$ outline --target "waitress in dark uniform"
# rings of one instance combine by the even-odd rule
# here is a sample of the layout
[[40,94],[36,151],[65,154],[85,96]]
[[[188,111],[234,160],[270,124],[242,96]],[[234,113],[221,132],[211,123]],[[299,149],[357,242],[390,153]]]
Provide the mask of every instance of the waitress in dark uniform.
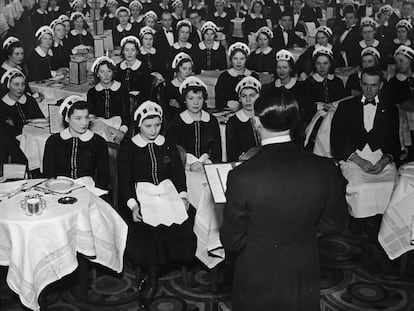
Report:
[[73,28],[69,33],[67,42],[69,50],[72,50],[72,53],[75,54],[74,51],[75,48],[82,45],[87,47],[89,49],[93,48],[94,43],[92,35],[87,30],[86,18],[81,12],[76,12],[71,14],[71,21]]
[[141,13],[143,9],[143,7],[140,1],[136,0],[132,0],[134,1],[130,2],[129,7],[131,13],[130,22],[136,30],[138,34],[142,26],[143,18],[144,20],[144,15],[142,14]]
[[114,47],[120,47],[120,43],[122,39],[129,36],[134,35],[139,32],[137,31],[139,30],[133,29],[133,25],[129,22],[130,16],[131,15],[129,9],[123,6],[119,7],[116,11],[116,18],[117,16],[119,22],[117,26],[113,28],[112,32],[113,42]]
[[67,126],[64,130],[49,137],[46,142],[43,163],[43,170],[45,177],[50,178],[60,176],[65,176],[74,179],[85,177],[89,177],[93,179],[97,187],[107,190],[109,179],[108,172],[109,167],[108,160],[108,148],[106,142],[102,137],[88,129],[89,125],[89,105],[81,97],[75,96],[69,96],[63,102],[60,107],[60,111]]
[[8,136],[12,139],[22,134],[23,125],[30,119],[45,118],[39,107],[35,99],[29,94],[25,93],[26,83],[26,78],[24,74],[16,68],[11,68],[2,75],[0,82],[5,86],[7,93],[0,99],[0,118],[3,128]]
[[128,130],[129,124],[130,126],[129,102],[127,93],[121,82],[114,80],[114,76],[116,67],[114,62],[109,58],[105,56],[102,56],[93,63],[91,70],[97,83],[96,86],[90,89],[87,94],[87,101],[90,105],[90,113],[95,115],[97,117],[108,119],[115,117],[121,117],[121,125],[119,129],[118,128],[110,127],[110,131],[114,139],[115,143],[120,143],[123,139]]
[[223,70],[227,68],[227,62],[225,49],[215,38],[218,28],[212,21],[206,21],[201,28],[201,32],[204,40],[200,42],[196,48],[196,51],[198,63],[201,70]]
[[154,46],[153,46],[155,30],[150,27],[146,26],[141,28],[139,37],[141,42],[140,50],[138,55],[138,59],[143,63],[145,68],[151,73],[157,73],[160,75],[165,75],[165,71],[162,65],[165,60],[162,60],[160,55]]
[[396,38],[393,39],[390,43],[388,52],[389,62],[389,63],[394,64],[394,54],[397,49],[402,45],[407,46],[411,48],[414,48],[414,46],[409,37],[410,32],[411,34],[412,28],[412,24],[408,21],[404,19],[401,19],[396,25]]
[[[174,262],[184,263],[192,260],[195,254],[196,240],[193,232],[194,216],[195,212],[188,203],[185,171],[176,145],[160,134],[163,116],[162,108],[154,102],[145,101],[133,115],[140,132],[124,144],[120,151],[119,174],[121,197],[125,204],[130,210],[126,209],[125,216],[129,226],[127,245],[127,254],[134,265],[139,266],[138,279],[138,290],[144,293],[143,297],[151,300],[157,292],[157,282],[160,271],[163,265]],[[171,183],[176,192],[171,195],[178,196],[177,205],[181,198],[188,210],[189,218],[180,225],[176,224],[169,226],[161,225],[154,227],[144,222],[141,211],[144,203],[137,195],[137,190],[143,183],[152,184],[151,188],[160,187],[160,184]],[[149,278],[146,282],[146,272]]]
[[114,30],[118,23],[119,22],[116,13],[116,11],[118,7],[118,2],[115,0],[109,0],[105,3],[107,4],[102,8],[100,12],[103,17],[103,24],[104,30]]
[[36,32],[35,36],[37,39],[37,46],[32,52],[29,57],[28,62],[28,70],[29,72],[28,81],[40,81],[48,79],[54,76],[56,76],[57,72],[52,70],[52,57],[53,55],[52,46],[54,42],[54,34],[52,29],[48,26],[43,26]]
[[205,103],[207,99],[207,88],[201,80],[195,77],[188,77],[179,87],[187,109],[171,120],[166,136],[171,142],[184,148],[187,154],[187,166],[190,170],[199,172],[204,170],[202,164],[220,162],[222,161],[221,141],[219,127],[217,119],[204,110]]
[[263,13],[264,1],[262,0],[253,0],[251,4],[252,10],[251,8],[251,13],[249,14],[245,17],[245,21],[242,23],[242,27],[245,38],[246,38],[250,35],[255,33],[261,28],[267,26],[266,18],[264,17]]
[[260,94],[261,88],[261,83],[253,77],[245,77],[240,81],[236,87],[236,91],[239,95],[239,100],[243,108],[229,119],[226,125],[226,141],[227,161],[230,162],[237,161],[241,159],[243,155],[251,149],[260,147],[260,138],[256,130],[253,122],[254,110],[254,104]]
[[269,45],[273,39],[273,31],[266,26],[259,28],[256,34],[256,39],[259,46],[255,51],[251,53],[248,59],[247,66],[250,70],[257,72],[261,72],[274,73],[276,65],[276,53],[274,49]]
[[229,47],[228,53],[231,63],[231,68],[221,73],[217,81],[215,88],[215,107],[218,109],[223,109],[227,107],[235,109],[239,109],[238,95],[235,90],[236,85],[246,76],[252,76],[259,80],[258,75],[246,68],[247,59],[250,53],[249,47],[245,44],[240,42],[236,42]]
[[70,51],[68,47],[67,48],[67,43],[65,39],[65,26],[58,20],[54,20],[50,26],[54,32],[54,42],[52,48],[53,53],[52,60],[52,69],[57,70],[60,68],[69,68],[70,56]]

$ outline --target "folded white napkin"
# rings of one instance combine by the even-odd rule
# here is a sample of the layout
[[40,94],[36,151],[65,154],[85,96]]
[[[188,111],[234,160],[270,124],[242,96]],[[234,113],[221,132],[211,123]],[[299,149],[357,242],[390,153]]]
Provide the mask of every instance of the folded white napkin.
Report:
[[186,155],[186,163],[190,165],[196,162],[199,162],[203,164],[208,164],[212,162],[209,159],[209,155],[206,153],[203,154],[198,158],[192,154],[188,153]]
[[356,152],[358,155],[359,156],[364,159],[371,162],[372,164],[376,164],[381,158],[383,154],[381,150],[379,149],[373,152],[368,144],[366,144],[364,148],[361,150],[357,150]]
[[28,181],[24,180],[19,180],[21,181],[16,181],[10,182],[0,183],[0,194],[7,194],[18,190]]
[[97,196],[101,196],[108,193],[108,191],[95,187],[95,183],[92,177],[86,176],[74,180],[75,183],[79,185],[84,185],[86,189]]

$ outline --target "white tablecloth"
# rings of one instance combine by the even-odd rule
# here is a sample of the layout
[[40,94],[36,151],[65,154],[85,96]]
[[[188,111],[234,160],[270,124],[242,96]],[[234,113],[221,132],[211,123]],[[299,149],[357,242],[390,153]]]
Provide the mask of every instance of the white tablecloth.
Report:
[[[22,193],[0,203],[1,216],[0,221],[0,265],[9,266],[7,277],[7,282],[10,288],[18,294],[22,302],[27,307],[34,310],[39,310],[38,298],[42,290],[49,284],[58,280],[74,271],[77,266],[76,252],[93,257],[92,261],[103,265],[117,272],[121,272],[123,268],[123,259],[128,229],[126,224],[109,204],[84,189],[76,190],[73,194],[78,199],[77,203],[70,205],[61,205],[56,202],[63,195],[45,196],[48,205],[41,216],[26,216],[19,204],[26,194]],[[37,179],[29,182],[35,183]]]
[[44,129],[26,125],[23,127],[22,134],[20,144],[20,148],[28,159],[28,166],[29,170],[40,169],[42,172],[42,165],[44,152],[46,141],[51,134],[49,128]]
[[384,214],[378,237],[380,243],[390,259],[394,259],[409,251],[414,249],[413,238],[414,202],[414,161],[400,167],[399,172],[399,179],[397,183],[388,206]]

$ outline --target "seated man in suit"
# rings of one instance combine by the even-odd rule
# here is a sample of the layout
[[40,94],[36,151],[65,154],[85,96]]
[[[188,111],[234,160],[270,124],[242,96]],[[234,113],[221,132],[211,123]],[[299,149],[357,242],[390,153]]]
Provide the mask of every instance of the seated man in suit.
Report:
[[398,159],[400,151],[398,110],[395,104],[380,92],[383,85],[382,79],[382,73],[377,67],[371,67],[363,70],[361,76],[361,83],[362,94],[339,104],[333,119],[331,129],[331,145],[333,157],[340,163],[341,170],[348,183],[346,189],[346,197],[349,207],[350,215],[355,218],[364,219],[366,226],[367,232],[373,241],[377,241],[377,237],[381,216],[388,205],[397,175],[394,159]]
[[282,49],[290,49],[296,46],[305,47],[306,41],[295,34],[295,33],[292,29],[292,20],[291,16],[289,12],[284,12],[281,16],[279,21],[279,25],[275,27],[274,32],[274,36],[273,40],[272,45],[276,52],[280,51]]
[[161,67],[166,69],[170,65],[168,60],[169,54],[171,47],[177,40],[176,32],[172,26],[173,20],[172,15],[169,11],[164,11],[161,16],[161,28],[158,29],[154,37],[154,46],[158,52],[161,56],[160,59],[165,60]]
[[305,3],[302,12],[304,22],[313,22],[316,24],[316,28],[320,26],[320,24],[318,20],[322,18],[322,12],[320,7],[316,6],[316,1],[314,0],[305,0]]
[[302,15],[303,0],[293,0],[292,3],[292,8],[290,12],[293,24],[292,27],[294,32],[302,32],[304,37],[306,34],[304,18],[303,13]]
[[198,45],[202,40],[203,42],[203,38],[200,28],[201,30],[201,18],[200,14],[198,10],[192,10],[188,11],[189,14],[187,15],[191,23],[192,27],[190,35],[189,42],[194,46],[198,46]]

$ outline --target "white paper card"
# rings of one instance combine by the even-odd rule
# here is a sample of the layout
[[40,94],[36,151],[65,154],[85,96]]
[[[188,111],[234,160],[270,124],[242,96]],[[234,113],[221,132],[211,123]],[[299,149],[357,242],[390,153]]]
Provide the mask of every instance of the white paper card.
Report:
[[3,177],[5,177],[7,179],[24,179],[26,176],[26,167],[25,165],[17,164],[4,164],[3,167]]
[[215,203],[226,203],[226,199],[225,195],[227,187],[227,180],[228,174],[233,168],[241,163],[241,162],[232,163],[212,164],[203,165],[205,170],[208,183]]
[[316,24],[313,22],[307,22],[305,23],[308,31],[308,36],[313,37],[317,36],[316,35]]

